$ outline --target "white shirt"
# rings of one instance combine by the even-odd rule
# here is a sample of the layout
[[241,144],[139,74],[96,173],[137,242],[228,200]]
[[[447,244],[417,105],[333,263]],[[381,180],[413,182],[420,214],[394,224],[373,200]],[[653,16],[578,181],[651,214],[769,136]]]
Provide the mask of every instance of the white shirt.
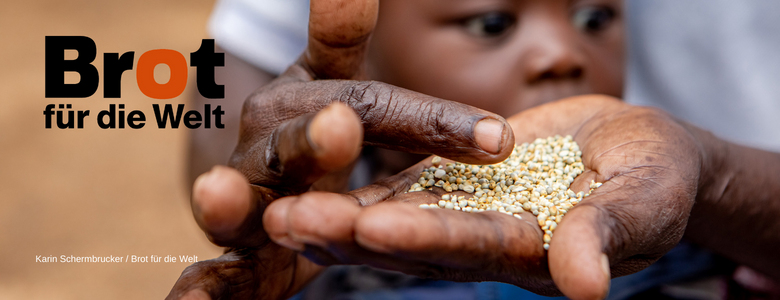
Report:
[[627,7],[629,51],[626,100],[631,103],[659,107],[692,124],[711,131],[722,138],[738,143],[780,153],[780,1],[768,0],[645,0],[629,0]]
[[209,22],[209,32],[219,46],[245,61],[274,74],[280,74],[296,60],[305,48],[307,41],[307,37],[309,6],[308,0],[220,0],[216,4]]

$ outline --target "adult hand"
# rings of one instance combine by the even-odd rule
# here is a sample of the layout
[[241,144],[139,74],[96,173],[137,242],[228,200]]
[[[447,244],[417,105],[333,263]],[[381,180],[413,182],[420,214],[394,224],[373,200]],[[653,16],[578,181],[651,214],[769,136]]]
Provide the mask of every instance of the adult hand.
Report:
[[449,210],[421,209],[408,203],[436,203],[442,190],[401,194],[416,180],[422,168],[431,163],[423,162],[386,181],[402,187],[378,197],[371,191],[379,187],[371,186],[353,192],[352,196],[362,197],[367,201],[384,201],[372,206],[360,206],[349,196],[334,193],[312,192],[280,199],[270,205],[264,216],[264,225],[272,239],[322,264],[366,264],[430,278],[460,281],[499,281],[514,284],[538,293],[550,295],[563,294],[573,299],[601,299],[607,295],[610,278],[636,272],[648,266],[677,244],[683,234],[697,191],[702,154],[693,135],[667,114],[658,110],[632,106],[604,96],[581,96],[551,103],[523,112],[507,120],[513,125],[516,142],[530,142],[539,137],[545,138],[556,134],[573,136],[580,146],[586,171],[575,179],[571,188],[576,191],[587,190],[591,180],[605,183],[582,202],[570,210],[556,230],[547,253],[542,249],[542,233],[533,215],[523,212],[522,220],[497,212],[467,213]]
[[[268,205],[280,197],[312,191],[344,191],[351,166],[363,144],[410,152],[431,153],[475,163],[493,163],[501,161],[511,153],[514,139],[510,126],[499,115],[465,105],[435,98],[377,82],[364,81],[363,58],[368,39],[376,20],[378,5],[377,0],[312,0],[310,6],[309,45],[299,62],[274,81],[256,92],[245,103],[242,114],[239,143],[230,161],[231,168],[218,167],[196,180],[191,201],[195,219],[213,243],[229,247],[226,254],[216,259],[197,263],[187,268],[169,294],[168,299],[194,298],[273,299],[289,297],[322,269],[292,251],[271,242],[262,225],[262,215]],[[397,192],[398,186],[390,182],[364,191],[378,200]],[[348,196],[352,203],[371,204],[369,197]],[[278,239],[277,244],[295,245],[291,240]],[[325,80],[321,79],[354,79],[350,80]]]

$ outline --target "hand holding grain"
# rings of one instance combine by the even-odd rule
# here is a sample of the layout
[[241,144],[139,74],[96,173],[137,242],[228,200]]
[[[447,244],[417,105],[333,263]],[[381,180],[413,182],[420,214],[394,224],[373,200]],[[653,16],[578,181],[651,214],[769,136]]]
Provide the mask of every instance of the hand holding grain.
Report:
[[[315,192],[280,199],[270,205],[264,216],[264,225],[272,239],[288,247],[302,252],[307,258],[322,264],[366,264],[430,278],[460,281],[499,281],[513,284],[540,294],[566,296],[573,299],[601,299],[607,295],[610,277],[634,273],[648,266],[676,245],[683,235],[696,196],[702,155],[695,139],[682,125],[665,113],[655,109],[635,107],[604,96],[581,96],[543,105],[523,112],[508,119],[514,130],[517,143],[529,142],[557,134],[572,136],[582,149],[585,171],[570,184],[574,191],[588,191],[591,181],[603,182],[602,186],[569,211],[556,230],[547,253],[543,248],[543,234],[534,215],[524,211],[512,216],[499,212],[483,212],[472,214],[443,209],[419,209],[417,204],[438,202],[446,191],[440,188],[405,194],[398,188],[377,198],[374,192],[379,186],[371,186],[351,192],[353,196],[368,201],[380,201],[374,206],[361,206],[339,194]],[[428,159],[377,185],[409,188],[418,181],[420,172],[432,163]]]
[[[311,4],[308,48],[298,61],[276,80],[252,94],[243,107],[239,142],[229,164],[232,168],[218,167],[200,177],[194,184],[192,204],[195,219],[213,243],[231,248],[220,258],[195,264],[186,269],[167,299],[199,298],[274,299],[288,297],[322,269],[294,252],[271,242],[262,223],[262,216],[267,206],[278,198],[313,191],[345,192],[350,169],[364,144],[411,152],[431,153],[475,163],[496,163],[510,154],[514,141],[510,126],[499,115],[465,105],[428,96],[378,82],[364,81],[364,53],[376,20],[378,5],[377,0],[314,0]],[[393,193],[392,186],[377,186],[371,192],[378,200]],[[342,195],[354,203],[368,200],[352,195]]]

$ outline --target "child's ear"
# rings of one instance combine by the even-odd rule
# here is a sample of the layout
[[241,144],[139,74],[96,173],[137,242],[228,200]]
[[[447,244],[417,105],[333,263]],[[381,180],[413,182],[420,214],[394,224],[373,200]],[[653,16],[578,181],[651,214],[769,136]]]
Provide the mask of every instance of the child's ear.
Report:
[[303,62],[316,79],[365,79],[364,58],[370,35],[376,24],[379,6],[378,0],[311,0],[310,7],[309,34],[308,45],[303,57]]

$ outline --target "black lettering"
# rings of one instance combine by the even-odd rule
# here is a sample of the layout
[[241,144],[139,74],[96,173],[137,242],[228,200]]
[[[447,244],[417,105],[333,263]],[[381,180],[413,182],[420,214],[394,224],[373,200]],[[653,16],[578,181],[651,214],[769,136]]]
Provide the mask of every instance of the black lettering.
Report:
[[82,129],[84,124],[84,118],[87,116],[89,116],[90,111],[88,110],[84,111],[78,111],[78,128]]
[[121,97],[121,79],[124,72],[133,68],[134,56],[134,51],[125,52],[121,57],[116,53],[104,53],[104,98],[117,98]]
[[216,128],[223,129],[225,128],[225,125],[222,123],[221,116],[225,114],[226,113],[222,110],[220,105],[217,105],[215,109],[214,108],[213,113],[215,117],[215,124]]
[[200,47],[196,52],[192,52],[190,56],[190,65],[196,67],[197,87],[200,94],[206,98],[225,98],[224,85],[217,85],[215,79],[215,69],[218,65],[221,67],[225,65],[225,53],[215,53],[215,43],[213,39],[203,39]]
[[43,112],[44,116],[46,117],[45,124],[45,128],[50,129],[52,121],[51,120],[54,113],[53,109],[55,108],[55,104],[48,104]]
[[166,123],[168,123],[168,118],[172,119],[170,120],[171,128],[178,128],[181,120],[182,112],[184,108],[184,104],[178,104],[177,111],[175,117],[174,116],[172,106],[171,104],[165,104],[164,110],[162,114],[160,113],[159,104],[153,104],[153,108],[155,112],[155,115],[158,126],[158,128],[166,128]]
[[[135,129],[139,129],[145,126],[145,122],[146,118],[142,111],[134,110],[129,113],[127,117],[128,125],[131,128]],[[142,122],[140,123],[135,123],[137,122]]]
[[118,116],[119,118],[118,123],[118,127],[121,128],[125,128],[125,117],[123,109],[125,108],[125,105],[123,104],[119,104],[118,107],[120,109],[118,112]]
[[187,128],[193,129],[197,128],[201,126],[202,117],[200,113],[196,110],[192,110],[192,111],[187,112],[184,117],[184,123]]
[[[68,115],[67,119],[67,122],[63,121],[64,115],[63,117],[64,112],[61,110],[57,110],[57,122],[58,128],[63,129],[75,128],[74,127],[74,111],[70,110],[66,111]],[[59,106],[60,109],[64,109],[65,108],[62,103]],[[68,110],[72,107],[69,103],[67,106]]]
[[[81,98],[88,97],[94,94],[97,89],[99,82],[99,76],[97,68],[92,63],[96,56],[96,45],[91,38],[84,36],[45,36],[45,97],[50,98]],[[73,84],[66,84],[64,79],[66,71],[71,71],[79,73],[80,77],[80,82]],[[77,58],[73,60],[64,60],[64,52],[66,49],[76,50],[78,54]]]
[[[98,113],[97,117],[98,125],[101,129],[116,128],[115,115],[115,107],[114,103],[109,105],[109,110],[104,110]],[[109,121],[106,123],[103,122],[105,116],[109,116]]]

